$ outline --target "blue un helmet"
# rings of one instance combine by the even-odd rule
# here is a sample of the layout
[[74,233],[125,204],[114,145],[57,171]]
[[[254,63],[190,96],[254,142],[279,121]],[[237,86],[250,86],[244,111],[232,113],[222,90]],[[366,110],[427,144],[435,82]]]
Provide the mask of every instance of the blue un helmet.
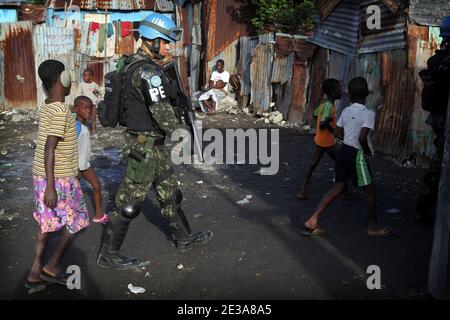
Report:
[[167,41],[172,42],[180,40],[181,36],[181,29],[176,27],[175,23],[168,17],[162,14],[153,13],[146,17],[141,23],[138,29],[140,36],[147,39],[152,40],[159,38],[161,38]]
[[450,38],[450,16],[447,16],[443,18],[440,28],[440,32],[439,36],[445,39],[446,38]]

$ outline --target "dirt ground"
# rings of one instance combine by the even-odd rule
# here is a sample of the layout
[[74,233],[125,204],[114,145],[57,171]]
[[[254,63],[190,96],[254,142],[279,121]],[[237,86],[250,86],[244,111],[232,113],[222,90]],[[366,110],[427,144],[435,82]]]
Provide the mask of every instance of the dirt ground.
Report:
[[[216,235],[207,246],[183,254],[178,252],[168,239],[168,228],[160,214],[153,192],[145,203],[144,212],[131,224],[122,252],[150,262],[146,267],[125,271],[112,271],[99,268],[95,263],[103,227],[94,223],[84,232],[80,234],[65,256],[64,265],[79,265],[82,273],[82,286],[80,290],[69,290],[64,287],[52,286],[41,292],[29,294],[24,287],[24,280],[33,260],[34,242],[38,227],[32,216],[34,208],[32,193],[31,172],[37,124],[33,119],[15,122],[5,120],[0,122],[0,293],[1,299],[52,299],[57,298],[106,299],[426,299],[428,261],[430,255],[433,227],[415,224],[415,200],[424,170],[412,166],[406,167],[385,157],[375,156],[371,164],[377,187],[379,221],[396,227],[398,234],[392,238],[380,239],[368,237],[364,232],[367,219],[365,204],[360,191],[355,201],[339,199],[325,212],[321,225],[328,231],[323,237],[307,238],[300,235],[304,222],[332,184],[333,165],[329,158],[323,159],[312,178],[310,185],[311,200],[300,201],[295,198],[295,193],[314,150],[312,135],[304,133],[298,128],[279,127],[259,121],[251,115],[219,114],[202,118],[204,128],[263,128],[280,129],[280,165],[278,175],[264,176],[255,174],[261,165],[186,165],[174,166],[184,197],[183,206],[194,230],[209,229]],[[121,156],[121,129],[100,128],[97,139],[92,140],[92,163],[103,184],[105,202],[110,206],[124,173],[125,165]],[[378,290],[369,290],[366,285],[367,269],[371,265],[380,266],[382,287]],[[129,284],[145,288],[145,293],[134,294],[128,288]],[[247,194],[252,196],[247,204],[238,204]],[[87,199],[91,196],[89,186],[83,184]],[[390,209],[397,209],[398,213],[386,213]]]

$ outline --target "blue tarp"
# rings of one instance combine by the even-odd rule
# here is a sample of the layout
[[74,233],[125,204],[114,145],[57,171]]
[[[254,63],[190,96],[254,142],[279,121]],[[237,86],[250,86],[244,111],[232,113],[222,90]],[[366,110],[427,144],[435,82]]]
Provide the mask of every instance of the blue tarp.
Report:
[[14,22],[18,21],[17,10],[15,9],[0,9],[0,23],[7,23]]

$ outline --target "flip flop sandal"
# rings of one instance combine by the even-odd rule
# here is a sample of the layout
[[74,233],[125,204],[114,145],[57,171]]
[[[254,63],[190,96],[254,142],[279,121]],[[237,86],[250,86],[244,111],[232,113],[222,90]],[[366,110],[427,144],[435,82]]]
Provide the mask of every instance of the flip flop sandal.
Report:
[[325,230],[319,227],[312,229],[305,228],[305,230],[300,233],[303,235],[309,237],[317,236],[321,235],[325,233]]
[[108,215],[105,213],[104,213],[101,219],[95,219],[94,217],[93,222],[96,223],[107,224],[110,220],[109,215]]
[[56,276],[53,276],[44,271],[42,271],[40,275],[40,278],[46,281],[51,283],[58,284],[65,286],[67,285],[67,278],[65,274],[61,274]]
[[374,237],[389,237],[394,235],[395,234],[395,230],[392,228],[388,226],[385,226],[380,228],[375,232],[377,233],[371,234],[367,233],[369,236]]
[[48,285],[52,285],[52,283],[43,280],[36,282],[28,281],[28,279],[25,284],[25,288],[29,289],[28,290],[28,293],[31,294],[39,292],[44,291]]

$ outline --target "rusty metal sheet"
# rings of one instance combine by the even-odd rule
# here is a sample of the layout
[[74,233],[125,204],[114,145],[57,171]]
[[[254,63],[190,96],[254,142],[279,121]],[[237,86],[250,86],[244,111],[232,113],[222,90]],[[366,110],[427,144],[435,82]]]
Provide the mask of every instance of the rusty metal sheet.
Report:
[[[361,30],[362,38],[358,52],[362,53],[381,52],[394,49],[400,49],[405,47],[406,43],[406,17],[404,5],[400,3],[398,9],[394,15],[388,7],[376,0],[366,0],[361,3]],[[367,28],[367,8],[371,5],[378,5],[381,9],[381,29],[375,29],[371,30]]]
[[[0,50],[0,84],[3,84],[4,82],[4,71],[3,73],[4,67],[4,54],[3,50]],[[2,85],[0,85],[0,110],[4,110],[5,108],[4,101],[4,86]]]
[[408,56],[408,69],[413,71],[415,85],[414,92],[414,103],[410,127],[409,138],[409,145],[412,152],[418,153],[418,162],[423,162],[431,158],[434,151],[434,147],[432,143],[434,136],[430,126],[424,122],[429,114],[421,108],[421,92],[423,87],[423,83],[418,76],[418,72],[426,68],[428,58],[432,56],[434,52],[438,47],[439,40],[439,27],[428,27],[424,26],[410,25],[408,29],[408,45],[409,49]]
[[2,48],[3,54],[3,84],[4,105],[6,109],[17,108],[36,108],[36,84],[35,65],[33,53],[32,32],[32,21],[26,21],[8,24],[2,24],[0,28],[0,40],[3,44]]
[[274,57],[271,82],[274,83],[284,83],[291,80],[292,74],[291,76],[293,66],[294,54],[292,53],[287,56],[283,55],[279,53],[275,53]]
[[306,61],[310,60],[313,56],[315,50],[317,46],[307,41],[305,37],[301,37],[299,38],[295,38],[294,41],[294,45],[293,49],[295,54],[295,57],[301,60]]
[[22,3],[20,6],[19,11],[19,20],[22,21],[32,21],[35,23],[43,23],[45,20],[44,14],[45,10],[45,6],[43,5],[35,5],[26,3]]
[[323,97],[322,89],[321,87],[323,82],[326,78],[328,71],[328,57],[329,51],[328,49],[319,47],[313,56],[313,60],[311,68],[311,72],[310,91],[308,105],[305,111],[305,119],[309,125],[315,126],[316,124],[313,117],[313,113],[314,109],[318,106],[321,101]]
[[[124,37],[120,36],[116,36],[116,42],[115,51],[116,55],[120,55],[124,54],[129,55],[135,52],[134,48],[135,44],[135,42],[133,34],[130,34]],[[113,22],[116,27],[116,30],[118,30],[118,27],[121,22],[120,21],[117,21]]]
[[[181,12],[182,32],[183,38],[183,44],[188,45],[192,44],[191,43],[191,29],[189,23],[188,11],[186,8],[182,8],[180,9],[179,9]],[[178,14],[178,9],[177,8],[177,12]]]
[[448,1],[440,0],[409,0],[409,18],[416,24],[428,26],[439,26],[443,17],[450,15],[450,6]]
[[165,12],[173,12],[175,8],[173,2],[168,0],[156,0],[154,7],[155,12],[156,11]]
[[402,0],[382,0],[382,3],[390,10],[392,14],[396,14],[401,8],[404,4],[404,1]]
[[317,1],[316,2],[316,6],[318,13],[319,11],[320,20],[323,21],[328,17],[335,8],[341,1],[342,0],[319,0]]
[[291,80],[292,92],[292,98],[288,114],[288,120],[295,123],[303,123],[305,114],[306,98],[307,86],[309,79],[309,75],[308,70],[304,61],[299,59],[295,59],[293,66],[292,81]]
[[342,0],[338,6],[333,11],[324,21],[317,24],[314,36],[311,41],[312,42],[320,46],[340,52],[347,55],[356,56],[358,47],[359,39],[360,9],[359,1],[355,0]]
[[[121,10],[125,11],[132,10],[153,10],[155,6],[155,0],[147,0],[143,1],[139,0],[52,0],[48,6],[57,9],[65,9],[71,4],[78,7],[83,10]],[[163,7],[165,3],[161,5]]]
[[253,110],[261,112],[265,112],[269,111],[272,100],[272,92],[271,77],[274,49],[273,44],[264,44],[266,45],[258,44],[254,50],[252,55],[251,72],[251,100],[253,104]]
[[233,42],[243,36],[248,35],[248,21],[243,21],[237,18],[232,12],[235,9],[240,8],[241,4],[239,0],[230,0],[226,1],[214,0],[205,0],[206,4],[206,16],[208,21],[206,22],[207,28],[206,33],[208,41],[207,50],[207,60],[209,61],[216,56]]
[[286,36],[282,36],[276,33],[275,46],[274,48],[276,53],[281,54],[287,56],[294,51],[294,38],[288,35]]
[[407,55],[405,50],[394,50],[385,53],[381,53],[381,60],[383,73],[387,73],[389,80],[384,83],[384,105],[377,114],[376,126],[374,132],[374,144],[377,150],[389,154],[396,156],[401,156],[408,153],[407,147],[409,128],[414,108],[414,86],[415,88],[413,72],[404,67],[407,65]]

